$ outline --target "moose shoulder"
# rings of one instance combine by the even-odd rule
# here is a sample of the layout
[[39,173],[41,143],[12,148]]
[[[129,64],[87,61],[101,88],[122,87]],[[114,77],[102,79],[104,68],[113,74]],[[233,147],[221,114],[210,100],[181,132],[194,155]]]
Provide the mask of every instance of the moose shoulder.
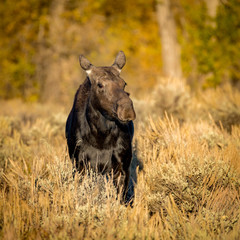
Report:
[[126,196],[129,178],[130,165],[132,157],[132,141],[134,130],[133,121],[136,117],[132,101],[127,93],[124,89],[126,85],[125,81],[120,76],[121,70],[125,64],[126,60],[124,53],[120,51],[117,56],[113,65],[109,67],[94,67],[84,56],[80,56],[79,61],[81,66],[86,72],[87,76],[83,84],[80,86],[75,95],[73,106],[67,120],[66,127],[66,133],[69,155],[76,169],[80,172],[90,167],[92,169],[101,173],[113,173],[113,179],[118,188],[123,190],[123,198]]

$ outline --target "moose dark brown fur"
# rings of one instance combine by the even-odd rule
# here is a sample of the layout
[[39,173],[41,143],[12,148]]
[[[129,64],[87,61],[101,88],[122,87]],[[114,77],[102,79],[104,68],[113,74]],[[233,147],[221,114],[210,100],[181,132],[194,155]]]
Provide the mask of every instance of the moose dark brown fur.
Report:
[[90,168],[103,174],[113,174],[113,178],[118,190],[122,188],[123,200],[126,196],[129,180],[129,174],[132,155],[132,141],[134,130],[133,121],[136,117],[132,101],[127,93],[124,89],[126,85],[125,81],[120,76],[121,70],[125,64],[126,60],[124,53],[120,51],[117,56],[113,65],[109,67],[94,67],[82,54],[79,58],[80,65],[86,71],[87,76],[83,84],[79,88],[76,93],[72,109],[68,117],[66,125],[66,133],[69,155],[76,169],[80,172]]

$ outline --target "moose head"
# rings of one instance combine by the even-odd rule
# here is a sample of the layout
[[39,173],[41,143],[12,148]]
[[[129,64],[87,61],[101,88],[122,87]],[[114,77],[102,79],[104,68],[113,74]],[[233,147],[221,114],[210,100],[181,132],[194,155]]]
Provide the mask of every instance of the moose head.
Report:
[[101,112],[107,119],[112,120],[117,120],[121,122],[127,122],[135,119],[136,115],[134,110],[132,101],[129,96],[131,95],[125,91],[126,82],[120,77],[120,73],[126,62],[126,58],[124,52],[120,51],[117,55],[115,61],[112,66],[108,67],[97,67],[91,64],[84,56],[80,55],[79,59],[80,65],[87,74],[89,81],[90,79],[91,86],[90,101],[93,107]]

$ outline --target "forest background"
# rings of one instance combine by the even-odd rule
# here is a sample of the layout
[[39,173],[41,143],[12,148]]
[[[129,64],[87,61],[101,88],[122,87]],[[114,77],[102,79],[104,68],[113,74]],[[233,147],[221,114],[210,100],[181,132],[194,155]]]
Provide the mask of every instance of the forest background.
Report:
[[194,90],[200,88],[204,89],[228,82],[239,87],[240,77],[240,5],[238,0],[205,0],[170,0],[158,1],[152,0],[122,1],[98,0],[100,1],[88,0],[81,1],[73,0],[18,0],[20,1],[6,0],[0,2],[0,13],[1,17],[0,28],[0,99],[22,98],[26,101],[55,101],[65,103],[69,101],[83,78],[78,61],[78,55],[83,54],[96,65],[107,65],[111,64],[117,52],[122,49],[127,57],[127,65],[123,73],[134,96],[138,97],[151,92],[161,77],[176,77],[185,78],[189,86]]

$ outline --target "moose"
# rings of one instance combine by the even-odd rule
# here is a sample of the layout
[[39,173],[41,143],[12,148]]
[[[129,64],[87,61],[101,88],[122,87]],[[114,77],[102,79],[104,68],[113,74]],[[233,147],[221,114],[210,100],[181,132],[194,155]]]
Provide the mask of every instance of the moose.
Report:
[[121,199],[125,201],[128,188],[131,161],[132,157],[132,141],[134,133],[134,128],[133,121],[136,117],[132,101],[129,93],[125,91],[126,82],[120,77],[120,73],[126,62],[126,58],[124,52],[120,51],[117,55],[115,60],[112,66],[104,67],[97,67],[91,64],[89,60],[82,55],[79,58],[80,65],[87,75],[85,80],[78,89],[75,95],[73,106],[67,119],[66,126],[66,136],[69,155],[75,169],[80,172],[84,172],[87,168],[102,174],[112,174],[113,180],[119,193],[121,189]]

